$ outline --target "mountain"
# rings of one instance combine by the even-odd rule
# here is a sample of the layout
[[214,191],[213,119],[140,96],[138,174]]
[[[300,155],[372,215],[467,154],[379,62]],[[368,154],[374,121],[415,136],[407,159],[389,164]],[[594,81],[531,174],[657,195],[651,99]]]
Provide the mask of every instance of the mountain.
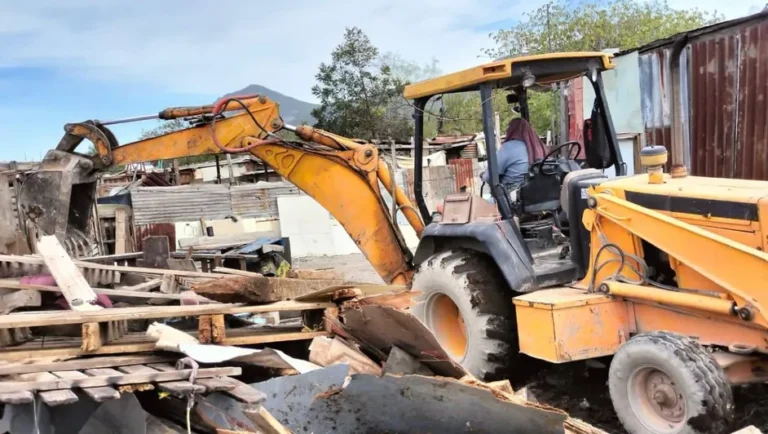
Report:
[[304,123],[312,125],[317,121],[311,116],[311,112],[317,105],[296,99],[260,85],[256,85],[252,84],[238,91],[225,95],[225,96],[257,94],[266,96],[279,104],[281,116],[286,123],[294,125],[300,125]]

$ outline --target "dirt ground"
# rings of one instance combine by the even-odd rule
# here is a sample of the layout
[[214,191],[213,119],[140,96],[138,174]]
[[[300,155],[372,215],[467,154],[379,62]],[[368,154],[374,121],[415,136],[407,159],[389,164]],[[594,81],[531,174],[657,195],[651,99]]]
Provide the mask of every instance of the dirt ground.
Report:
[[378,275],[370,264],[362,254],[350,254],[350,255],[295,258],[293,261],[293,267],[299,269],[304,269],[333,270],[343,275],[345,279],[356,282],[360,282],[381,284],[383,281]]
[[[540,403],[563,409],[572,416],[586,421],[610,433],[625,433],[613,411],[607,387],[607,376],[610,359],[601,359],[588,368],[585,363],[577,362],[557,366],[531,360],[531,374],[525,378],[514,381],[515,390],[526,386]],[[732,432],[752,424],[768,434],[768,385],[753,385],[734,389],[735,407],[735,415]],[[351,255],[298,258],[294,260],[294,267],[308,269],[332,269],[342,274],[346,279],[357,282],[384,283],[361,253]]]

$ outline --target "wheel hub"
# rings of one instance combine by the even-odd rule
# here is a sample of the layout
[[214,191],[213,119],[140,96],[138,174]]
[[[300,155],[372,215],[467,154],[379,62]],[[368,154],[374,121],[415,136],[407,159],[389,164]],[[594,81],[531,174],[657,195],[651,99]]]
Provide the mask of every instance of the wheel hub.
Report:
[[676,432],[685,422],[686,409],[684,398],[672,379],[664,372],[652,367],[644,367],[635,371],[630,378],[629,396],[632,409],[641,421],[651,430],[662,433],[669,432]]
[[463,317],[457,306],[450,297],[444,294],[437,294],[428,301],[426,306],[427,314],[427,322],[428,326],[434,333],[438,341],[450,356],[456,360],[461,360],[467,352],[467,337],[466,328]]

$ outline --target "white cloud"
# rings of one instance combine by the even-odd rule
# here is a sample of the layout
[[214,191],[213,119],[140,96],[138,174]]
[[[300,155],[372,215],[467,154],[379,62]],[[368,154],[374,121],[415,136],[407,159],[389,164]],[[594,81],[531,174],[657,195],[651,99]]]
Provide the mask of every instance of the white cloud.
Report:
[[[310,90],[319,63],[329,60],[329,53],[341,40],[345,27],[357,26],[363,29],[382,52],[395,51],[408,60],[424,62],[437,58],[445,72],[476,65],[482,49],[492,45],[484,25],[514,18],[543,4],[545,0],[322,0],[292,0],[288,2],[228,0],[217,1],[181,0],[148,2],[138,1],[76,0],[38,0],[26,2],[0,0],[0,66],[51,66],[63,73],[104,80],[149,84],[176,92],[225,93],[252,83],[260,84],[301,99],[312,100]],[[719,10],[729,18],[750,12],[750,5],[718,0],[669,0],[673,8],[695,7]]]
[[497,0],[444,0],[414,1],[410,0],[328,1],[295,0],[290,2],[223,1],[215,2],[183,1],[159,1],[149,6],[142,2],[113,3],[88,0],[16,2],[0,0],[0,66],[38,65],[54,67],[65,72],[103,79],[133,80],[148,82],[177,92],[224,93],[255,82],[299,98],[311,99],[310,89],[319,63],[329,60],[329,53],[341,40],[345,27],[357,26],[363,29],[382,52],[395,50],[408,60],[428,62],[434,56],[446,71],[470,66],[477,61],[482,49],[492,45],[485,31],[473,31],[475,27],[512,16],[523,9]]

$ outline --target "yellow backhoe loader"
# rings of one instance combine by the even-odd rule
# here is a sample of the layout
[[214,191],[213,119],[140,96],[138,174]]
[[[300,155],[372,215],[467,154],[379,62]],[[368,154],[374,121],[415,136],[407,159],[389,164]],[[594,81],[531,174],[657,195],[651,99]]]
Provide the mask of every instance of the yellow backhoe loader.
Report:
[[[609,390],[617,415],[630,433],[683,433],[724,432],[733,412],[732,385],[766,381],[768,345],[768,291],[760,288],[768,278],[768,182],[691,177],[676,160],[669,175],[664,173],[668,150],[654,146],[643,149],[640,157],[648,173],[627,177],[602,84],[602,72],[614,68],[610,55],[602,53],[562,53],[504,59],[406,87],[404,96],[414,102],[415,207],[395,183],[376,146],[308,127],[283,124],[276,103],[260,96],[226,98],[210,106],[166,109],[151,118],[189,120],[191,128],[120,146],[107,125],[150,118],[145,117],[106,122],[90,121],[67,125],[59,146],[47,154],[41,171],[22,182],[21,216],[39,230],[64,237],[84,231],[98,171],[110,166],[223,152],[250,152],[324,206],[339,221],[385,282],[409,285],[421,294],[413,312],[429,327],[452,356],[477,377],[490,378],[511,372],[518,353],[557,364],[610,356]],[[595,98],[587,143],[563,143],[533,164],[522,185],[512,193],[498,179],[491,92],[505,91],[524,119],[529,117],[527,93],[560,81],[583,76],[594,86]],[[488,182],[494,203],[467,193],[447,196],[441,213],[428,209],[421,190],[424,117],[429,99],[453,92],[478,92],[488,156]],[[388,191],[421,240],[412,256],[384,200],[382,190]],[[85,138],[94,144],[99,155],[89,156],[74,152]],[[681,124],[675,122],[673,160],[681,158]],[[274,135],[281,129],[293,131],[303,142],[289,142]],[[608,178],[602,171],[612,165],[618,177]],[[586,162],[577,157],[583,145]]]

